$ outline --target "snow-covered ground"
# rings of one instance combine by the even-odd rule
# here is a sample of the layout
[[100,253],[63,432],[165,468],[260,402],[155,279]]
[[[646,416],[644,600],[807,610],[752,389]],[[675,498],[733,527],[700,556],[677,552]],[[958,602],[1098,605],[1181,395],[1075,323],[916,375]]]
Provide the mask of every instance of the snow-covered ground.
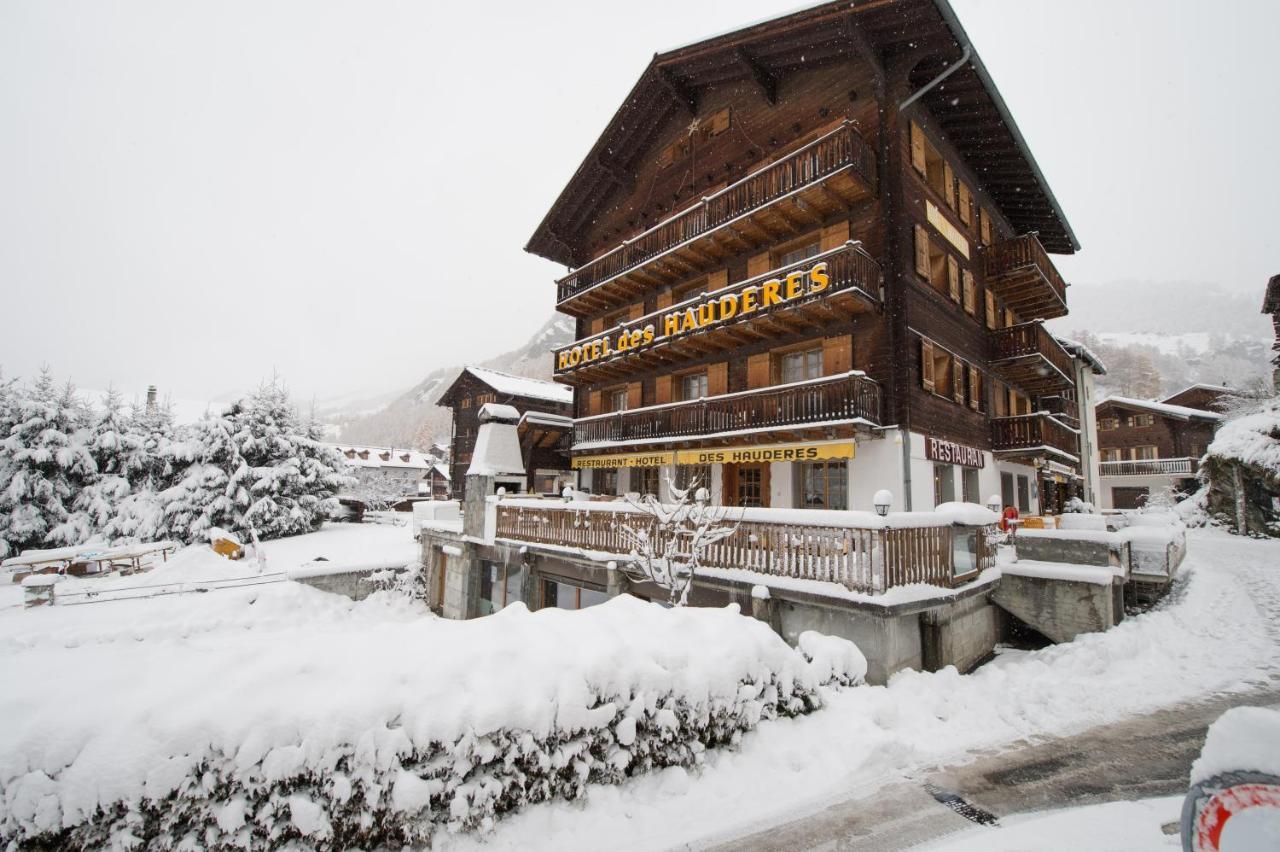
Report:
[[[809,716],[765,722],[734,749],[713,750],[696,772],[674,768],[635,777],[620,785],[592,787],[585,801],[537,804],[501,821],[490,835],[442,838],[443,849],[511,849],[651,849],[724,840],[864,794],[925,767],[960,762],[977,750],[1071,732],[1212,693],[1249,690],[1280,675],[1280,543],[1242,540],[1211,531],[1192,532],[1182,585],[1162,607],[1108,631],[1035,652],[1007,651],[973,674],[903,672],[884,687],[829,689],[823,709]],[[90,741],[115,774],[80,778],[72,791],[84,804],[127,777],[131,767],[161,773],[163,751],[178,742],[234,743],[247,700],[270,719],[270,730],[314,731],[330,738],[410,683],[457,711],[516,678],[529,695],[538,685],[531,672],[512,672],[504,652],[532,641],[520,620],[499,616],[469,623],[439,622],[414,605],[382,595],[358,604],[290,582],[245,589],[23,611],[12,588],[0,607],[0,682],[19,685],[0,692],[0,787],[45,759],[50,770],[66,765]],[[317,557],[364,563],[372,553],[413,556],[409,528],[333,525],[314,535],[267,543],[269,572],[306,564]],[[230,563],[193,548],[131,583],[241,576],[254,570],[248,562]],[[501,641],[466,672],[450,668],[447,680],[424,685],[417,659],[448,659],[497,630]],[[140,734],[126,728],[103,740],[102,731],[143,711],[148,703],[180,709],[163,730]],[[546,647],[551,672],[567,647]],[[416,704],[402,708],[408,714],[432,712]]]

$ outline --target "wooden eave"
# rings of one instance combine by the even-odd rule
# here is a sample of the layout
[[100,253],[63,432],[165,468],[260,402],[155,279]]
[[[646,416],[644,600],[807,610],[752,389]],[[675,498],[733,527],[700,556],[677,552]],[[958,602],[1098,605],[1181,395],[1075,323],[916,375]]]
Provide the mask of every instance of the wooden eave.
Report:
[[[911,84],[918,89],[955,61],[968,38],[946,0],[844,0],[825,4],[655,55],[529,240],[525,250],[573,268],[592,260],[577,237],[591,220],[614,201],[670,116],[697,110],[701,91],[717,85],[744,81],[763,91],[795,71],[843,61],[868,49],[874,55],[865,57],[881,68],[893,57],[917,54],[922,45],[932,46],[936,55],[918,65],[911,73]],[[1018,233],[1036,231],[1049,253],[1074,253],[1079,244],[976,51],[968,63],[921,98],[957,150],[983,181],[983,187]]]

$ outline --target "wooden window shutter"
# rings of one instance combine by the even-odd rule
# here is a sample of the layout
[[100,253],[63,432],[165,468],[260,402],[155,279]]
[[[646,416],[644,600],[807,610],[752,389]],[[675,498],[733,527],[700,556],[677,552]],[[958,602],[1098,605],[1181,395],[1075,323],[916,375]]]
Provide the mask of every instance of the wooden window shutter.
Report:
[[958,264],[954,256],[948,254],[947,259],[947,264],[948,282],[950,298],[957,303],[961,302],[961,290],[959,268]]
[[952,361],[952,392],[954,401],[963,406],[966,401],[966,389],[965,385],[966,367],[965,362],[953,356]]
[[927,175],[927,166],[925,152],[925,141],[923,131],[917,123],[912,122],[910,126],[911,161],[914,168],[922,175]]
[[588,336],[593,336],[601,332],[604,326],[604,317],[597,317],[590,320],[588,327]]
[[995,297],[992,291],[986,289],[985,293],[986,313],[986,324],[988,329],[995,330],[998,326],[998,316]]
[[981,404],[981,374],[975,365],[969,365],[968,369],[969,379],[969,404],[970,408],[976,411],[980,410]]
[[959,217],[965,225],[972,225],[972,217],[971,196],[970,191],[965,183],[959,181],[958,188]]
[[722,362],[709,365],[707,370],[708,376],[708,396],[715,396],[722,395],[728,392],[727,383],[727,362]]
[[628,320],[635,320],[644,315],[644,307],[643,303],[637,303],[630,306],[628,316]]
[[850,231],[849,222],[845,220],[836,222],[821,229],[820,250],[825,251],[837,248],[845,244],[850,238]]
[[823,339],[823,371],[826,376],[836,375],[848,372],[852,369],[852,339],[850,335],[846,334]]
[[990,217],[983,208],[979,208],[979,214],[980,236],[983,245],[990,245],[992,242],[992,233]]
[[659,310],[670,307],[673,302],[673,294],[669,289],[658,293],[656,297],[656,308]]
[[933,346],[930,340],[921,338],[921,378],[923,389],[933,392],[935,388],[934,369],[934,359]]
[[953,170],[949,163],[944,162],[944,197],[948,206],[955,210],[956,204],[955,178]]
[[1004,311],[1004,327],[1011,327],[1016,324],[1014,314],[1012,310],[1006,308]]
[[670,375],[662,375],[655,378],[655,404],[665,404],[672,402],[672,383],[673,377]]
[[766,352],[749,356],[747,360],[747,367],[748,389],[756,389],[766,387],[770,384],[770,354]]
[[627,384],[627,409],[632,410],[642,407],[642,382],[637,381]]
[[718,290],[728,286],[728,269],[721,269],[707,275],[706,288],[708,292]]
[[962,271],[963,290],[964,310],[971,315],[976,315],[977,307],[976,283],[971,271],[967,269]]
[[930,253],[928,233],[924,227],[916,224],[914,228],[915,236],[915,271],[927,280],[930,276]]
[[588,408],[587,415],[589,416],[603,413],[602,391],[598,390],[589,391],[588,398]]

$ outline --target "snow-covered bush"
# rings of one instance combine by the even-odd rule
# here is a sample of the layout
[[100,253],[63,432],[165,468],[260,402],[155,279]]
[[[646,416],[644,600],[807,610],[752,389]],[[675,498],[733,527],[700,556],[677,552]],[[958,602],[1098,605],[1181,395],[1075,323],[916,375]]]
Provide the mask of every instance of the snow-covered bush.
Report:
[[[343,605],[308,588],[269,587],[253,598],[252,619],[232,607],[232,591],[204,598],[208,623],[186,621],[171,639],[162,620],[118,644],[111,634],[52,654],[37,641],[0,659],[0,674],[9,685],[0,699],[0,840],[41,848],[274,849],[293,841],[318,849],[399,847],[429,841],[435,830],[485,830],[503,815],[532,802],[583,797],[592,784],[611,784],[654,768],[698,766],[707,749],[734,744],[762,720],[811,712],[822,704],[822,682],[859,683],[866,663],[851,643],[814,634],[801,640],[812,664],[764,625],[733,608],[666,608],[624,595],[584,611],[529,610],[517,603],[490,617],[461,622],[425,617],[388,595]],[[121,688],[143,670],[167,672],[138,688]],[[19,676],[30,665],[40,666],[40,678]],[[306,629],[285,630],[294,619]]]

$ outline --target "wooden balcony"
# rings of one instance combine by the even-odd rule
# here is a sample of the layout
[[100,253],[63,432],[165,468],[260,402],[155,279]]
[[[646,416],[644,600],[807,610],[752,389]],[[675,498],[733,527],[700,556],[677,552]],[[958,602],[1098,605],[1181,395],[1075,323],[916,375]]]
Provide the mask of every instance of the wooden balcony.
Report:
[[1074,369],[1071,357],[1039,320],[989,332],[991,366],[1006,381],[1034,395],[1042,395],[1074,387]]
[[1175,476],[1190,477],[1196,474],[1199,460],[1191,458],[1169,458],[1163,459],[1129,460],[1119,461],[1105,461],[1100,464],[1100,475],[1105,476]]
[[982,249],[985,285],[1021,316],[1048,320],[1068,314],[1066,300],[1066,283],[1050,259],[1035,233],[1029,233]]
[[[994,565],[995,551],[989,528],[943,524],[897,527],[861,512],[809,512],[811,516],[830,515],[830,520],[770,521],[771,509],[732,510],[725,522],[738,524],[736,533],[705,551],[701,560],[705,568],[737,569],[768,575],[836,583],[856,592],[877,593],[899,586],[920,582],[951,589],[973,579],[983,570]],[[619,554],[624,559],[629,547],[619,525],[648,526],[655,541],[671,533],[653,528],[652,518],[623,502],[530,505],[535,501],[519,500],[497,503],[496,536],[502,539]]]
[[1079,462],[1079,436],[1077,432],[1051,415],[1044,412],[1027,415],[993,418],[991,422],[993,451],[1007,457],[1030,457],[1047,456],[1067,457],[1070,462]]
[[693,400],[583,418],[575,422],[575,449],[600,442],[623,443],[631,442],[662,443],[726,433],[740,434],[745,430],[769,431],[774,434],[816,425],[862,421],[872,424],[881,423],[881,389],[878,383],[861,373],[854,372],[838,376]]
[[[650,371],[656,365],[675,364],[717,352],[730,351],[760,341],[793,336],[805,330],[821,331],[827,325],[876,308],[881,304],[882,274],[879,266],[858,243],[853,242],[709,293],[703,293],[579,341],[554,353],[555,376],[566,383],[581,384],[621,379],[639,370]],[[782,282],[795,273],[803,273],[796,294],[790,299]],[[818,289],[810,273],[818,264],[825,264],[826,283]],[[651,342],[627,345],[623,342],[648,329],[652,330]],[[734,301],[733,315],[721,320],[723,300]],[[677,318],[676,328],[669,328],[669,317]],[[691,313],[696,321],[692,326],[684,318]],[[764,297],[768,288],[772,297]]]
[[848,121],[835,130],[671,216],[557,281],[558,310],[577,316],[633,301],[637,292],[682,280],[723,264],[724,259],[799,233],[875,194],[875,169],[874,153]]
[[1055,393],[1045,396],[1041,396],[1035,400],[1034,407],[1037,411],[1043,411],[1048,413],[1071,428],[1078,430],[1079,426],[1078,418],[1079,408],[1075,398],[1060,393]]

